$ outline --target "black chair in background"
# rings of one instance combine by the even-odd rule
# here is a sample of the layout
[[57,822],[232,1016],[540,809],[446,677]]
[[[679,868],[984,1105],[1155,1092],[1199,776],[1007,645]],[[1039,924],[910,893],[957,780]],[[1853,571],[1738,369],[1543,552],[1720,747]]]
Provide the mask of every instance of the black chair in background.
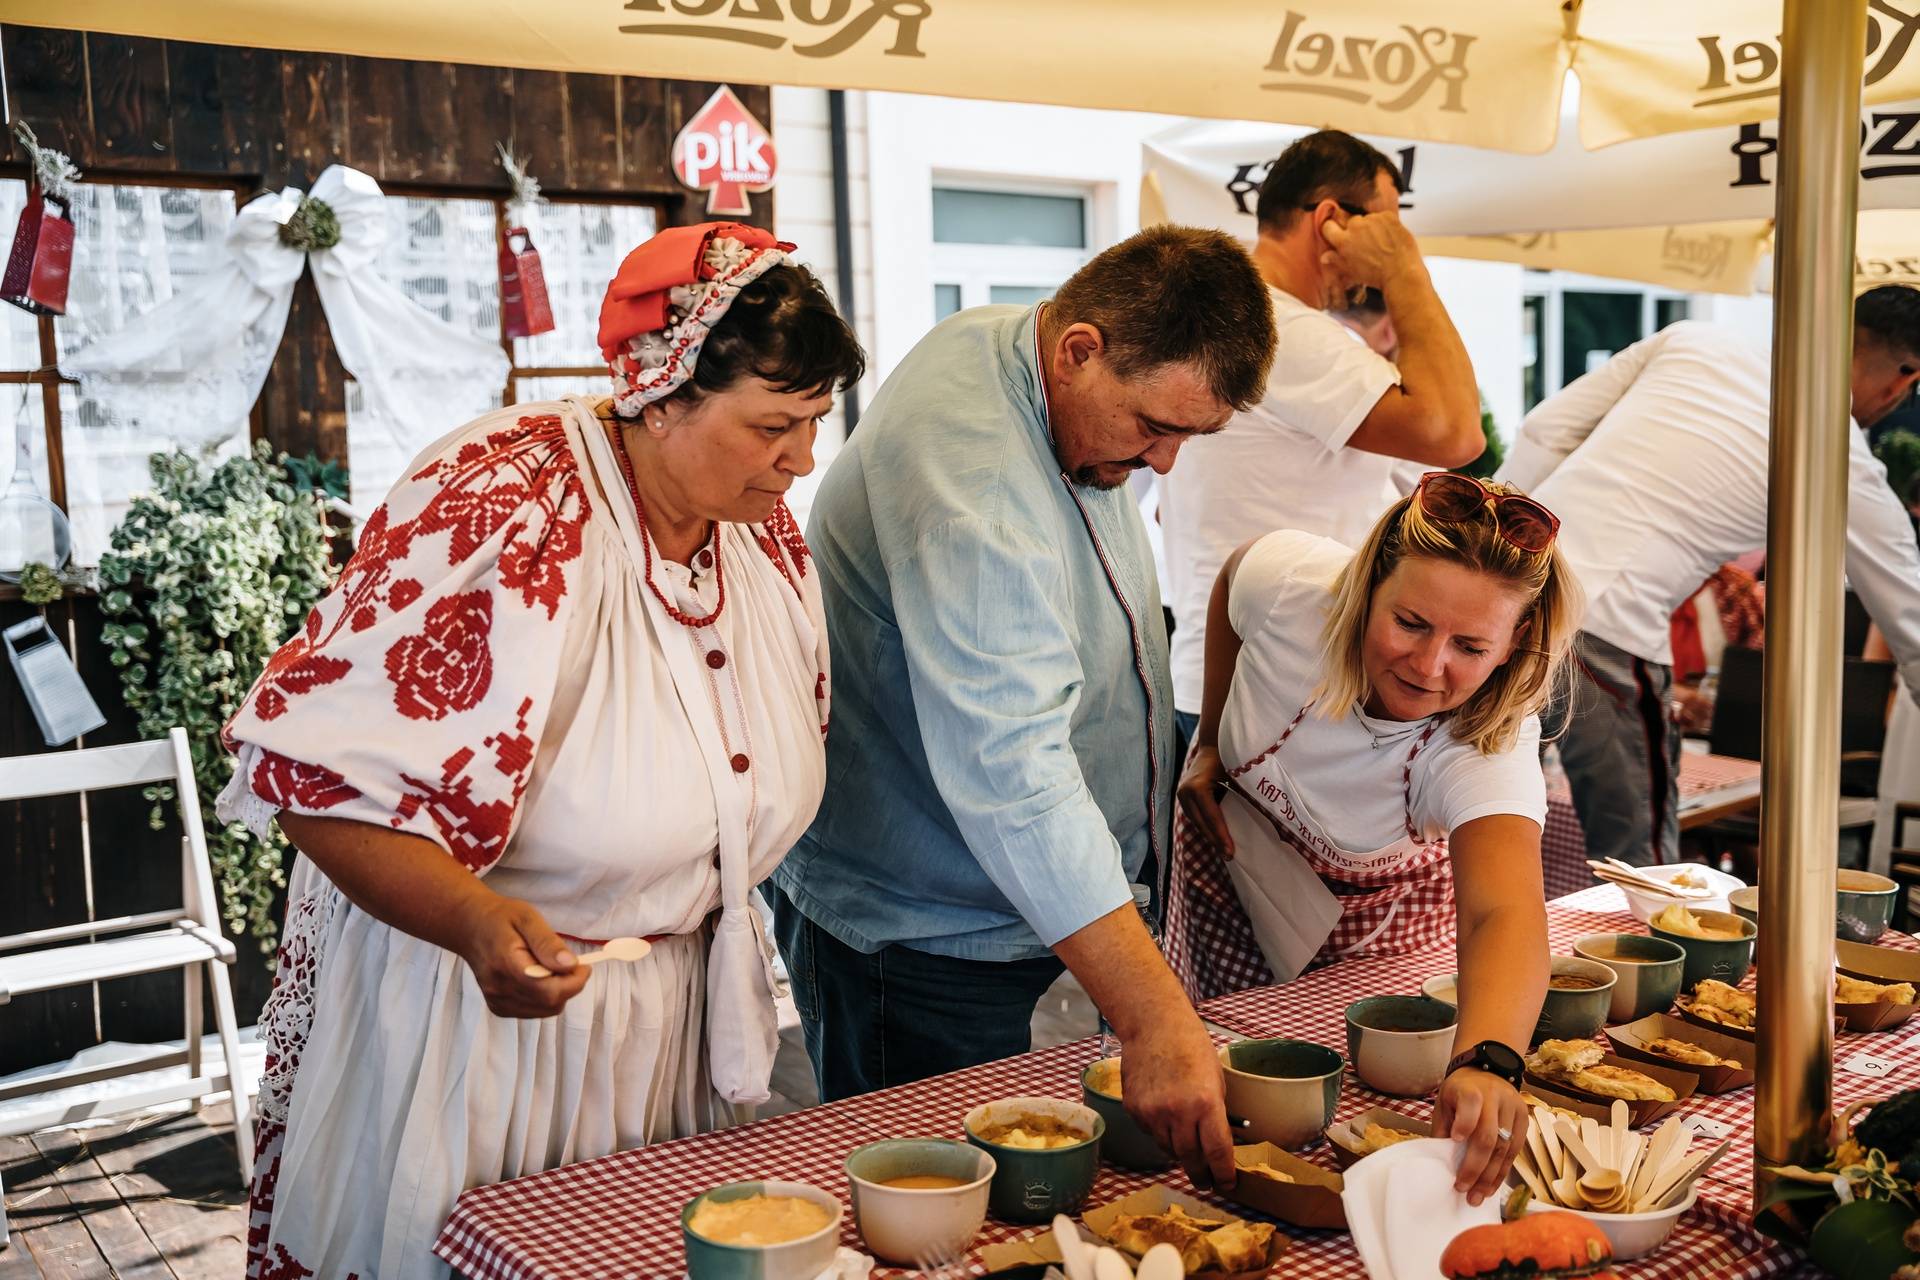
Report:
[[[1841,866],[1864,867],[1877,809],[1877,784],[1896,666],[1891,663],[1848,657],[1843,670],[1840,707],[1841,793],[1837,838]],[[1714,754],[1760,760],[1762,733],[1763,652],[1730,646],[1723,654],[1708,747]],[[1758,819],[1756,814],[1721,820],[1708,826],[1709,837],[1732,853],[1743,877],[1751,881],[1750,866],[1758,840]]]

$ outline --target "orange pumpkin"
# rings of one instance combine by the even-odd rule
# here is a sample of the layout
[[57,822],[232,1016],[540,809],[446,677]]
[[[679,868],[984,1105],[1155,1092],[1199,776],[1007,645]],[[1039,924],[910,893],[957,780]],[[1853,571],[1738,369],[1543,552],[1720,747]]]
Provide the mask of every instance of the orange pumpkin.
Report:
[[1579,1215],[1565,1212],[1528,1213],[1517,1220],[1471,1228],[1453,1239],[1442,1254],[1439,1267],[1448,1280],[1616,1280],[1608,1269],[1612,1255],[1610,1243],[1598,1227]]

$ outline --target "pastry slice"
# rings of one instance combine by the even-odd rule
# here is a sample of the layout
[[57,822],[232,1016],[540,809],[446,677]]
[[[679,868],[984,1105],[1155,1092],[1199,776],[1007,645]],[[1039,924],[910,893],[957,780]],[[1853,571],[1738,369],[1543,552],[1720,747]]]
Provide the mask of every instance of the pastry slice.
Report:
[[1641,1072],[1619,1066],[1603,1064],[1582,1068],[1568,1081],[1576,1087],[1603,1096],[1631,1101],[1673,1101],[1677,1096],[1670,1087]]
[[1748,1030],[1755,1028],[1757,1003],[1753,996],[1718,980],[1706,979],[1696,985],[1693,992],[1691,1008],[1695,1014],[1708,1020]]
[[1690,1066],[1711,1067],[1724,1066],[1743,1070],[1743,1064],[1738,1061],[1721,1057],[1700,1046],[1684,1040],[1662,1037],[1649,1042],[1645,1047],[1647,1052]]
[[1393,1128],[1376,1123],[1368,1123],[1361,1135],[1357,1148],[1364,1154],[1370,1154],[1405,1141],[1418,1139],[1420,1135],[1414,1132]]
[[1229,1223],[1204,1236],[1206,1246],[1213,1256],[1213,1266],[1230,1274],[1261,1270],[1267,1265],[1269,1247],[1275,1228],[1269,1224],[1258,1224],[1242,1220]]
[[1836,975],[1835,999],[1837,1003],[1848,1004],[1884,1003],[1902,1005],[1915,1004],[1915,988],[1908,983],[1883,984],[1842,975]]
[[1291,1175],[1275,1168],[1264,1161],[1240,1167],[1239,1172],[1243,1174],[1252,1174],[1273,1181],[1284,1183],[1293,1183],[1297,1180]]
[[1527,1068],[1544,1079],[1557,1080],[1570,1080],[1577,1072],[1601,1062],[1605,1051],[1592,1041],[1549,1040],[1542,1042],[1526,1061]]

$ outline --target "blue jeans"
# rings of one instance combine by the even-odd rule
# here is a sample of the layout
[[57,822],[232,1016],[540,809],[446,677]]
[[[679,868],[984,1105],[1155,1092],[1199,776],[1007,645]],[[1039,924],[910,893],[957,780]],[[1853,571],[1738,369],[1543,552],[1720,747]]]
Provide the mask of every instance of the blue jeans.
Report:
[[1551,707],[1542,736],[1551,736],[1556,720],[1565,720],[1558,747],[1590,859],[1616,857],[1632,865],[1654,865],[1678,861],[1678,773],[1683,735],[1670,718],[1671,668],[1639,658],[1583,632],[1576,638],[1570,704]]
[[807,917],[770,881],[760,887],[773,912],[775,938],[790,978],[820,1098],[825,1103],[1027,1052],[1031,1047],[1030,1024],[1039,999],[1066,968],[1053,956],[1013,962],[976,961],[936,955],[893,944],[869,955],[850,947]]

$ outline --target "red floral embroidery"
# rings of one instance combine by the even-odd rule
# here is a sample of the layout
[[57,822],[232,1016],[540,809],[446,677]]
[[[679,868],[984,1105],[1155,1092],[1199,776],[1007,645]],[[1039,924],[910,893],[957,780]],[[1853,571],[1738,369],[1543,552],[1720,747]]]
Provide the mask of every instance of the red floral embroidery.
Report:
[[419,599],[423,592],[421,584],[415,579],[407,578],[395,582],[389,590],[388,599],[389,605],[396,611],[403,610]]
[[483,700],[491,684],[493,665],[489,636],[492,624],[492,597],[483,590],[440,599],[428,611],[424,635],[403,637],[386,652],[385,671],[394,688],[394,705],[399,712],[411,719],[436,721],[456,712],[471,710]]
[[312,623],[318,613],[311,615],[307,633],[290,641],[273,655],[263,672],[257,687],[256,710],[262,720],[271,721],[286,711],[288,695],[300,695],[342,679],[351,669],[351,662],[315,653],[309,635],[316,629]]
[[444,761],[439,785],[403,774],[400,779],[413,789],[403,797],[392,825],[398,827],[424,808],[456,860],[476,872],[491,866],[505,850],[517,804],[525,788],[533,757],[532,742],[526,732],[533,699],[527,698],[519,706],[514,732],[487,736],[482,745],[494,749],[496,770],[513,779],[510,798],[482,801],[474,799],[474,780],[465,772],[477,756],[473,748],[462,748]]
[[264,749],[250,779],[251,788],[260,798],[277,807],[304,810],[326,809],[359,797],[362,792],[346,783],[342,775],[323,767],[294,760]]
[[797,593],[798,587],[793,575],[805,577],[807,570],[806,562],[810,552],[798,525],[782,498],[770,517],[763,524],[763,532],[756,535],[757,543]]

